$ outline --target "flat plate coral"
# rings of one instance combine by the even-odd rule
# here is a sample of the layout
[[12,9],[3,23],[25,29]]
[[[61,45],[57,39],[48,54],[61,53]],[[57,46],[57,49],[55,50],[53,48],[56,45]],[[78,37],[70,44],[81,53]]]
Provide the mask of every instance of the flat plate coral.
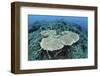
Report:
[[51,51],[58,50],[64,47],[64,46],[59,39],[53,37],[49,37],[47,38],[43,38],[40,44],[40,45],[44,50],[48,50]]
[[73,32],[69,31],[64,31],[63,33],[62,31],[62,36],[60,38],[61,42],[65,45],[72,45],[72,44],[77,42],[79,39],[79,35]]

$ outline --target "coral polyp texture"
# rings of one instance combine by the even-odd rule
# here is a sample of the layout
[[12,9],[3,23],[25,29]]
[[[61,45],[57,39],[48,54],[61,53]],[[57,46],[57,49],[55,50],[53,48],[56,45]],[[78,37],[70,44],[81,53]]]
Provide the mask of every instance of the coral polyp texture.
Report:
[[41,31],[41,35],[46,36],[44,37],[49,36],[56,35],[56,31],[54,30],[43,30],[45,31]]
[[44,50],[55,51],[53,50],[58,50],[64,47],[65,46],[61,43],[60,39],[55,38],[51,37],[47,37],[49,38],[43,38],[41,42],[40,43],[41,48],[43,48]]
[[70,46],[74,43],[76,43],[79,39],[79,35],[70,31],[65,31],[61,33],[63,34],[60,38],[61,42],[65,45],[69,45]]
[[[47,35],[50,37],[45,38],[44,37],[40,43],[41,48],[45,49],[43,50],[48,50],[53,51],[54,50],[58,50],[64,47],[65,44],[67,46],[68,45],[72,46],[71,45],[79,40],[79,35],[75,33],[69,31],[65,31],[61,33],[63,34],[58,36],[57,34],[56,36],[56,31],[52,30],[44,30],[46,31],[42,31],[42,35],[48,36]],[[57,39],[57,37],[58,37],[58,38]]]
[[46,60],[63,59],[75,59],[88,58],[88,33],[86,29],[79,25],[74,23],[68,22],[62,19],[57,19],[59,20],[47,21],[36,21],[32,23],[30,28],[28,30],[28,60]]

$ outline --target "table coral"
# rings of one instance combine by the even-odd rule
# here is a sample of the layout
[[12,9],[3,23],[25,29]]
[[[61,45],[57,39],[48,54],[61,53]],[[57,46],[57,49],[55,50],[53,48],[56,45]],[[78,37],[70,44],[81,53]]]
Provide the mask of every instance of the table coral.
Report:
[[43,38],[41,42],[40,43],[41,48],[43,48],[44,50],[55,51],[53,50],[58,50],[64,47],[65,46],[61,43],[60,39],[55,38],[51,37],[47,37],[49,38]]
[[64,45],[70,45],[70,46],[74,43],[76,43],[79,39],[79,35],[76,33],[69,31],[63,31],[62,33],[62,37],[61,35],[60,39]]
[[41,35],[46,36],[56,35],[56,31],[54,30],[43,30],[45,31],[41,31]]

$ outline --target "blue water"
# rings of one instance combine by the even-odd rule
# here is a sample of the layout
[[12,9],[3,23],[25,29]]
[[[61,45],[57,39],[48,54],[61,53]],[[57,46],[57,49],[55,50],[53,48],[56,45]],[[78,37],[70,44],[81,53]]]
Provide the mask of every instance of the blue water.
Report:
[[88,27],[88,17],[84,17],[74,16],[57,16],[43,15],[28,15],[28,27],[31,27],[34,22],[37,21],[54,21],[62,19],[66,22],[71,23],[72,23],[75,24],[73,23],[77,24],[83,28],[87,29]]

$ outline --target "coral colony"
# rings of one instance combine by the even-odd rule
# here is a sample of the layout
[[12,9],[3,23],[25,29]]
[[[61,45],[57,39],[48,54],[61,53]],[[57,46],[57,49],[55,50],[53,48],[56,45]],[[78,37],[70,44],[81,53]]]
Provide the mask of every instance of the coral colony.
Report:
[[[71,45],[79,40],[79,35],[75,33],[68,31],[61,32],[61,35],[57,35],[55,30],[48,30],[40,32],[42,33],[42,35],[47,36],[45,39],[44,37],[40,43],[41,48],[44,48],[42,49],[47,50],[48,58],[51,58],[48,52],[49,51],[53,51],[61,49],[65,46],[63,45],[67,46],[68,45],[72,46]],[[43,33],[44,33],[45,34],[43,34]],[[58,54],[58,53],[57,52],[57,54]]]
[[31,28],[30,30],[29,28],[28,35],[28,60],[45,60],[62,59],[74,59],[87,58],[88,56],[88,51],[87,47],[88,43],[87,42],[88,38],[87,31],[80,26],[76,24],[74,24],[68,23],[62,20],[56,20],[57,21],[40,22],[42,21],[38,22],[34,22],[32,27]]

